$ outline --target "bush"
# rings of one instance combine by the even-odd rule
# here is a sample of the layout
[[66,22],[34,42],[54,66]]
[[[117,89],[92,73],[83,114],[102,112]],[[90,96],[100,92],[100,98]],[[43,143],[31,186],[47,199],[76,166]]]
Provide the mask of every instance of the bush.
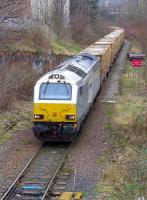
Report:
[[20,65],[16,64],[18,65],[13,64],[11,67],[6,66],[1,68],[0,73],[0,109],[6,109],[10,107],[14,100],[30,100],[32,97],[33,92],[33,88],[35,83],[38,78],[38,76],[34,70],[29,66],[26,64]]

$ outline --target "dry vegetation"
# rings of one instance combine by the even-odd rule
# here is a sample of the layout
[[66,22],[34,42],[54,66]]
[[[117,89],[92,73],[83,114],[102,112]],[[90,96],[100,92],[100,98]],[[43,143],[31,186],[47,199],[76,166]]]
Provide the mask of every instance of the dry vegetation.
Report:
[[59,42],[72,44],[73,42],[79,45],[86,46],[101,37],[108,32],[107,25],[106,21],[98,15],[98,3],[94,0],[83,0],[84,3],[81,4],[81,0],[71,1],[69,0],[69,4],[67,7],[67,0],[56,0],[47,2],[38,0],[35,5],[32,3],[32,12],[37,14],[31,16],[31,5],[23,0],[18,1],[10,0],[0,0],[0,12],[2,19],[0,16],[0,26],[1,30],[0,35],[1,42],[0,46],[0,50],[18,51],[39,52],[44,52],[48,53],[52,48],[51,40],[58,40]]
[[11,104],[11,109],[8,109],[4,111],[2,110],[0,110],[1,113],[0,118],[0,144],[1,144],[8,141],[13,135],[13,134],[25,129],[30,127],[31,129],[32,123],[32,110],[33,106],[32,101],[24,101],[20,100],[22,101],[13,101]]
[[13,64],[11,67],[6,65],[0,69],[0,123],[0,142],[7,141],[11,136],[11,132],[18,131],[18,130],[26,128],[31,123],[32,109],[32,100],[33,88],[35,83],[38,78],[38,76],[34,70],[30,68],[30,66],[26,65],[22,64],[24,65]]
[[138,197],[144,197],[146,200],[146,173],[147,165],[146,167],[147,153],[146,143],[147,123],[147,75],[146,64],[141,68],[137,69],[133,69],[129,63],[126,71],[122,77],[120,84],[120,93],[118,97],[116,105],[107,105],[106,119],[105,124],[105,129],[107,132],[106,138],[111,142],[110,148],[108,153],[99,159],[99,163],[103,163],[102,166],[103,169],[101,179],[97,186],[96,190],[99,192],[102,200],[106,199],[113,200],[132,200],[140,198]]
[[128,37],[130,39],[139,41],[139,42],[142,46],[145,52],[147,52],[147,42],[146,38],[147,26],[147,4],[146,0],[143,0],[139,1],[128,1],[125,6],[125,10],[129,11],[128,12],[128,16],[123,19],[122,17],[120,18],[119,23],[123,25],[126,30],[126,34]]
[[33,22],[29,22],[29,24],[26,24],[21,21],[19,21],[16,25],[16,26],[9,27],[5,27],[1,25],[1,32],[0,37],[1,41],[0,48],[1,51],[9,51],[16,52],[14,51],[27,52],[37,52],[44,53],[49,52],[49,50],[51,47],[50,43],[51,37],[51,35],[47,26],[42,24],[38,22],[37,23]]
[[38,77],[35,71],[28,66],[26,65],[20,65],[18,66],[14,64],[10,67],[5,65],[5,66],[0,69],[0,109],[5,109],[12,105],[12,102],[15,100],[31,100],[31,99],[33,92],[33,87]]
[[[104,7],[105,8],[100,9],[100,14],[107,20],[112,22],[113,26],[115,25],[117,26],[124,27],[124,28],[126,32],[126,37],[130,40],[136,41],[134,40],[136,40],[140,42],[146,52],[147,52],[147,42],[146,38],[147,26],[147,1],[145,0],[136,0],[124,1],[120,0],[118,4],[111,4],[111,2],[110,0],[108,6]],[[106,1],[107,0],[103,1],[106,2]]]

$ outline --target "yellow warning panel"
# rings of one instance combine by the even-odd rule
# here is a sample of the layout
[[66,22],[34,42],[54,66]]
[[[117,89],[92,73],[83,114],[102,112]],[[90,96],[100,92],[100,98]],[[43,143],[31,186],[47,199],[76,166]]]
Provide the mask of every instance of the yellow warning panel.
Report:
[[66,192],[62,193],[62,194],[59,198],[59,200],[72,200],[73,192]]
[[81,199],[82,195],[82,193],[80,192],[76,192],[74,196],[74,200],[77,200]]
[[72,193],[74,192],[66,192],[62,193],[62,194],[59,198],[58,200],[80,200],[82,196],[82,193],[78,192]]

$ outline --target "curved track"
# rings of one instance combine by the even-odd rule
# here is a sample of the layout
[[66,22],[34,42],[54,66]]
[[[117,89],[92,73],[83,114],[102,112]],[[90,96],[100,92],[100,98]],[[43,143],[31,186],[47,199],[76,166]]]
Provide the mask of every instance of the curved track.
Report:
[[54,180],[62,165],[68,152],[70,144],[51,144],[50,146],[48,145],[43,145],[39,150],[31,159],[8,190],[1,199],[2,200],[15,200],[19,199],[32,200],[38,200],[36,199],[44,200],[48,191],[52,185]]

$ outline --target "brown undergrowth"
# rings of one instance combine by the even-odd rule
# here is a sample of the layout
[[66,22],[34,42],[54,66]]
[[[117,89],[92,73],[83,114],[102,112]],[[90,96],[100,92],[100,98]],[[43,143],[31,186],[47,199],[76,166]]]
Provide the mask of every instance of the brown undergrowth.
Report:
[[13,108],[13,103],[14,101],[23,100],[32,100],[33,88],[35,83],[39,76],[38,75],[27,63],[21,64],[15,64],[15,63],[11,65],[11,67],[6,64],[0,68],[0,108],[1,110],[5,110],[11,108]]
[[29,66],[24,64],[17,65],[14,63],[11,67],[6,65],[3,67],[1,67],[0,74],[0,143],[2,143],[8,140],[12,137],[12,133],[16,132],[30,126],[31,125],[32,107],[32,98],[34,85],[38,77],[37,73]]
[[6,142],[12,138],[13,134],[18,132],[27,128],[30,128],[32,124],[32,113],[33,103],[30,101],[24,101],[20,100],[22,101],[13,101],[13,103],[11,105],[12,107],[6,110],[0,110],[0,144]]
[[146,71],[147,66],[143,65],[140,69],[135,69],[131,67],[130,63],[128,63],[126,71],[123,75],[120,82],[120,92],[118,96],[117,103],[112,105],[108,104],[106,105],[105,128],[105,136],[110,143],[110,148],[108,152],[103,156],[99,159],[99,163],[102,163],[102,175],[100,180],[97,185],[96,190],[99,194],[100,199],[119,200],[136,200],[143,196],[146,200],[146,173],[147,165],[146,167],[147,157],[146,137],[147,131],[147,69]]

